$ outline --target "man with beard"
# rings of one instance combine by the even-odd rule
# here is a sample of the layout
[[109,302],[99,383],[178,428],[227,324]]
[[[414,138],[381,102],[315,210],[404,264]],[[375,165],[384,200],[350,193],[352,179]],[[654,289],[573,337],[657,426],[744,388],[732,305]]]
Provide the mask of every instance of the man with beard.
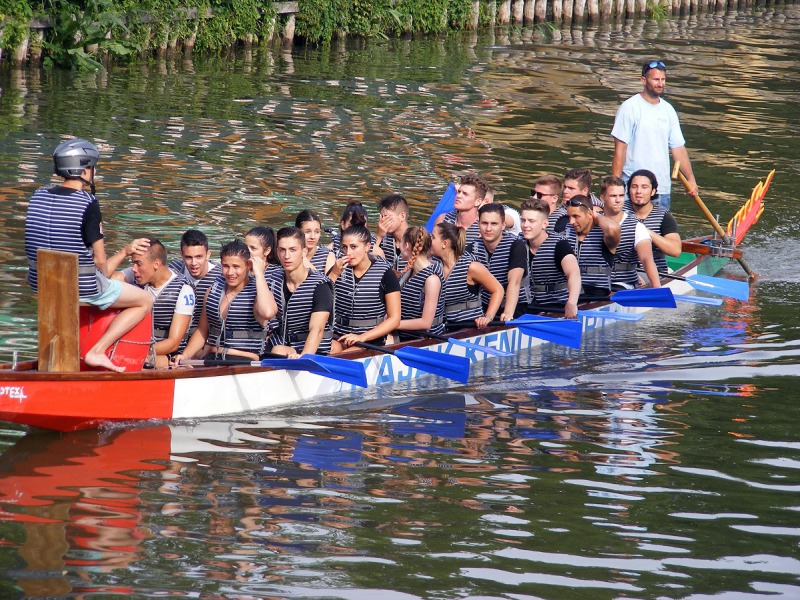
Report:
[[628,99],[618,109],[611,134],[614,139],[615,147],[612,163],[612,175],[620,177],[627,183],[632,173],[643,168],[654,172],[661,185],[659,196],[660,205],[666,210],[670,210],[670,152],[675,161],[680,162],[681,168],[690,184],[688,194],[695,195],[698,191],[677,114],[672,105],[663,99],[666,77],[666,67],[664,62],[655,60],[644,63],[641,77],[644,90]]

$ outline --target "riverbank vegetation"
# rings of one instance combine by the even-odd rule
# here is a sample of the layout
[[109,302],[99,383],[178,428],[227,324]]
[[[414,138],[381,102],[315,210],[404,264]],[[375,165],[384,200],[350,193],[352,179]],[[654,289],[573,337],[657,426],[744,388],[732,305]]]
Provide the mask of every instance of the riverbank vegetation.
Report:
[[720,6],[717,0],[301,0],[286,2],[261,0],[0,0],[0,58],[16,63],[28,61],[46,66],[85,69],[101,68],[103,59],[127,60],[173,50],[219,51],[236,43],[265,43],[273,41],[291,45],[296,35],[301,42],[317,44],[348,36],[377,37],[440,33],[451,30],[476,29],[493,25],[513,25],[562,23],[567,24],[616,16],[666,18],[670,15],[692,13]]

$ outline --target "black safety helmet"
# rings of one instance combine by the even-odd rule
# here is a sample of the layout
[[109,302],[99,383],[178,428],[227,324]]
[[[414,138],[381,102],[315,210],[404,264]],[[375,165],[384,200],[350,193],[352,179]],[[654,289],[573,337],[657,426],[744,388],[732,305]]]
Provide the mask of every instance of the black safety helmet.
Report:
[[55,173],[60,176],[69,179],[80,178],[85,168],[95,166],[99,158],[99,152],[96,146],[87,140],[80,138],[76,138],[62,143],[53,151],[54,169]]

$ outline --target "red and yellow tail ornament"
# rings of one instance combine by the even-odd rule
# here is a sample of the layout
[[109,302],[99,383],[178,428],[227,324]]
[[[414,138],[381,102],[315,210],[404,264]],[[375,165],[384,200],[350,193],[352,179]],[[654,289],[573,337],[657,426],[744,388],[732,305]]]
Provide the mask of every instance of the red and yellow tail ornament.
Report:
[[750,198],[734,216],[727,226],[727,235],[733,237],[735,231],[734,245],[738,245],[744,237],[751,226],[757,222],[764,210],[763,200],[770,186],[775,170],[773,169],[769,174],[764,182],[759,181],[753,190]]

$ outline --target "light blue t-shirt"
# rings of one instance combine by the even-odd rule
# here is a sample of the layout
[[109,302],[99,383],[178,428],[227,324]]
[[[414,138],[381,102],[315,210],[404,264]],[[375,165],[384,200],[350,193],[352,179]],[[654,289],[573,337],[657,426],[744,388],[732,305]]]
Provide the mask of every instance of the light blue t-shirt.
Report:
[[677,114],[673,107],[662,98],[656,105],[648,103],[641,94],[637,94],[622,103],[617,112],[611,135],[627,145],[625,161],[623,168],[623,179],[627,182],[632,173],[640,169],[647,169],[655,174],[658,184],[658,193],[670,194],[671,188],[670,149],[686,145],[682,134]]

